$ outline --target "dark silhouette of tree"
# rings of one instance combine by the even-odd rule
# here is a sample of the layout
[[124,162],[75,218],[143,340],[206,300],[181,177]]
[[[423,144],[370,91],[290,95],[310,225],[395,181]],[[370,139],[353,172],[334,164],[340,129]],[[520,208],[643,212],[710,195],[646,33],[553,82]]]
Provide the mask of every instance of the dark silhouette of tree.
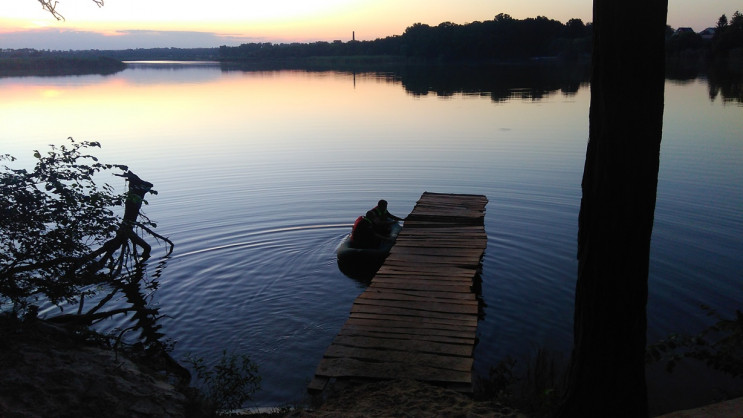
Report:
[[723,14],[718,20],[716,30],[712,40],[712,44],[711,48],[712,58],[717,61],[725,61],[736,60],[736,58],[729,56],[736,51],[738,55],[737,59],[739,63],[743,54],[740,53],[740,49],[743,48],[743,15],[737,10],[730,20]]
[[647,285],[650,242],[654,215],[663,115],[664,85],[664,37],[666,25],[667,0],[614,2],[606,0],[594,0],[594,39],[589,138],[582,186],[583,194],[579,219],[578,254],[579,265],[575,300],[574,343],[566,393],[558,417],[647,417],[648,410],[645,375],[646,321]]
[[588,35],[587,31],[587,27],[581,19],[570,19],[565,25],[565,36],[569,38],[576,38],[583,37]]
[[[42,7],[42,9],[47,11],[52,14],[52,16],[58,20],[65,20],[64,18],[57,10],[58,1],[54,0],[38,0]],[[104,4],[104,0],[92,0],[98,7],[102,7]]]
[[410,26],[401,34],[371,41],[327,42],[280,44],[262,43],[244,44],[237,47],[221,46],[219,51],[221,59],[233,61],[248,60],[294,59],[321,56],[353,56],[388,55],[402,57],[417,62],[449,62],[479,60],[493,61],[505,60],[509,61],[548,56],[577,56],[587,54],[586,46],[590,45],[590,32],[580,19],[572,19],[567,26],[557,21],[542,16],[517,20],[506,14],[499,14],[491,21],[473,22],[462,25],[444,21],[435,27],[418,22]]
[[716,28],[718,29],[716,30],[724,30],[728,25],[728,20],[726,15],[724,13],[718,20]]
[[[120,289],[131,295],[131,287],[142,282],[144,263],[150,256],[151,247],[140,235],[148,235],[170,245],[166,257],[173,249],[172,242],[153,231],[155,225],[139,212],[147,194],[156,194],[152,184],[141,179],[122,165],[100,163],[96,157],[84,153],[87,149],[101,146],[96,142],[76,142],[70,138],[70,146],[55,146],[45,155],[35,151],[36,164],[33,170],[16,169],[3,165],[0,169],[0,207],[2,211],[0,219],[0,302],[11,306],[14,314],[26,312],[34,301],[44,299],[59,305],[79,303],[78,315],[64,315],[64,321],[88,325],[94,321],[115,315],[141,311],[148,315],[154,312],[142,311],[140,300],[131,307],[105,312],[99,310]],[[117,195],[111,185],[98,185],[94,175],[107,172],[127,179],[128,191]],[[113,288],[113,292],[95,307],[83,312],[85,297],[94,294],[105,286]],[[123,217],[116,214],[113,209],[124,206]],[[0,161],[13,161],[14,157],[3,155]]]

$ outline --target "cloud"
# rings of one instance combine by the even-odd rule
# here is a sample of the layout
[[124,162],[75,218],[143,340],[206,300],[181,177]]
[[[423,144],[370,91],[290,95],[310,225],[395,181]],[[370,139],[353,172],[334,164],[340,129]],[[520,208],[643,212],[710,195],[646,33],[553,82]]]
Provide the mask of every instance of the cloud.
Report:
[[30,48],[44,50],[80,50],[93,49],[110,50],[169,47],[185,48],[217,47],[222,45],[235,46],[243,43],[256,42],[266,42],[262,39],[220,34],[208,32],[182,31],[128,30],[105,33],[89,31],[67,30],[47,28],[29,30],[4,33],[0,33],[0,47],[12,49]]

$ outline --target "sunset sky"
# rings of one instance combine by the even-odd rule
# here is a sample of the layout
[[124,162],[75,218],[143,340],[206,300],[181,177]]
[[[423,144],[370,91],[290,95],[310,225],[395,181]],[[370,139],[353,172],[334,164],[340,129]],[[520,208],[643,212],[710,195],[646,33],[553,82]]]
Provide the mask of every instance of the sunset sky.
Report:
[[[59,0],[57,10],[66,20],[58,21],[41,8],[37,0],[1,0],[0,5],[0,48],[75,49],[115,49],[145,47],[213,47],[221,45],[237,45],[248,42],[301,42],[350,40],[354,31],[358,40],[371,40],[401,33],[409,26],[417,22],[435,25],[447,21],[460,24],[476,21],[490,20],[500,12],[519,19],[541,15],[563,22],[575,17],[589,23],[592,19],[592,0],[565,0],[561,1],[531,0],[219,0],[105,0],[105,7],[98,8],[91,0]],[[715,24],[721,14],[731,15],[742,6],[739,0],[669,0],[668,24],[673,27],[688,26],[698,31]]]

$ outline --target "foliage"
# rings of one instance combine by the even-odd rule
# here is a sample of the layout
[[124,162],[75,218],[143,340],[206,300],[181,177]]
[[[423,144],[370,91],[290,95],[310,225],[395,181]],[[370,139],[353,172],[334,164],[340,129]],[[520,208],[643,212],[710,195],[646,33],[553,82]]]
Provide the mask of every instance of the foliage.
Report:
[[416,23],[406,29],[403,34],[369,41],[297,43],[285,44],[257,43],[243,44],[237,47],[220,46],[220,57],[225,60],[238,60],[304,58],[318,56],[368,56],[381,55],[398,56],[427,61],[433,60],[446,62],[466,60],[521,60],[533,57],[552,56],[578,57],[590,53],[590,25],[586,25],[579,19],[572,19],[566,24],[541,16],[520,20],[514,19],[506,14],[498,14],[493,20],[463,24],[444,22],[436,26]]
[[[138,331],[140,340],[146,348],[161,352],[166,351],[157,322],[160,317],[159,310],[148,306],[149,295],[158,288],[157,280],[173,247],[172,242],[151,230],[157,226],[139,212],[146,193],[155,193],[151,183],[142,180],[122,165],[100,163],[96,157],[87,153],[88,149],[101,147],[97,142],[76,142],[69,137],[70,145],[55,146],[45,155],[38,151],[33,152],[37,163],[32,171],[2,166],[0,174],[0,304],[12,306],[12,314],[28,318],[36,316],[35,301],[50,302],[63,309],[66,304],[78,303],[77,314],[61,314],[47,319],[54,322],[85,327],[111,316],[133,313],[131,320],[134,324],[122,331],[119,340],[128,330]],[[145,260],[149,258],[151,247],[141,236],[145,233],[171,245],[168,252],[158,265],[152,277],[147,274]],[[97,183],[97,177],[105,173],[126,178],[129,185],[127,193],[117,194],[111,185]],[[107,310],[102,309],[118,293],[122,293],[128,306]],[[85,297],[104,290],[109,293],[97,300],[97,304],[84,311]],[[4,155],[1,160],[15,161],[14,157]]]
[[258,374],[257,366],[244,354],[227,353],[225,349],[218,363],[210,370],[204,363],[203,358],[195,358],[190,355],[186,358],[186,362],[195,370],[197,378],[204,384],[201,390],[201,400],[209,410],[212,415],[217,415],[218,411],[230,410],[240,408],[243,404],[251,399],[253,394],[260,389],[261,378]]
[[[94,180],[94,174],[102,172],[125,172],[126,166],[100,163],[96,157],[84,153],[88,148],[101,147],[97,142],[76,142],[70,138],[70,146],[53,146],[46,156],[35,150],[36,165],[33,170],[13,169],[4,164],[0,173],[0,207],[3,213],[0,219],[0,297],[21,306],[30,298],[44,296],[54,303],[71,302],[79,295],[81,286],[102,281],[101,271],[80,270],[95,247],[101,246],[115,235],[120,220],[111,209],[124,203],[124,196],[116,194],[109,184],[98,185]],[[14,157],[5,154],[0,160],[15,161]]]
[[513,403],[512,387],[520,380],[516,375],[515,368],[517,364],[516,360],[509,356],[490,367],[487,379],[478,377],[476,383],[477,388],[475,392],[477,400],[491,400],[496,402]]
[[736,10],[729,22],[724,13],[718,20],[715,33],[713,37],[711,46],[713,58],[720,60],[728,59],[731,52],[738,50],[739,54],[743,46],[743,14]]
[[553,416],[558,407],[565,383],[565,372],[563,363],[557,354],[541,347],[530,362],[527,368],[526,377],[521,386],[521,400],[519,408],[533,417],[548,416]]
[[696,359],[705,362],[707,366],[735,377],[743,377],[743,313],[737,309],[734,318],[730,319],[722,317],[714,310],[706,306],[702,306],[708,315],[716,319],[715,323],[696,335],[673,334],[655,344],[648,346],[646,353],[646,361],[651,362],[665,360],[667,371],[671,372],[680,361],[686,358]]
[[115,73],[126,68],[126,64],[113,58],[97,56],[81,57],[54,55],[50,53],[40,52],[36,54],[28,54],[24,57],[19,55],[7,57],[7,53],[0,54],[0,76],[25,76],[29,75],[46,76],[69,75],[99,74],[106,75]]
[[508,357],[491,367],[487,379],[478,379],[476,395],[479,400],[488,400],[501,407],[510,407],[527,414],[532,417],[545,417],[552,416],[557,409],[564,386],[564,363],[557,354],[540,347],[527,361],[525,369],[519,370],[517,361],[512,358]]

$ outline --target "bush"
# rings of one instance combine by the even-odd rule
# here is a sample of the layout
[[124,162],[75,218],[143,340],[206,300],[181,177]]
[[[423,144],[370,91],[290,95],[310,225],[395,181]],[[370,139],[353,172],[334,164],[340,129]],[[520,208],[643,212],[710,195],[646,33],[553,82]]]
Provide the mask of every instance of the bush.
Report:
[[[115,235],[121,219],[114,214],[113,208],[123,204],[125,196],[116,194],[109,184],[97,185],[93,178],[95,174],[106,171],[126,172],[127,166],[100,163],[96,157],[84,153],[88,148],[101,146],[96,142],[76,142],[70,138],[70,146],[51,146],[51,151],[44,156],[37,150],[33,153],[37,161],[33,170],[13,169],[4,164],[0,173],[0,207],[2,211],[0,218],[0,298],[10,301],[17,309],[25,307],[30,300],[42,296],[56,304],[63,301],[72,302],[81,294],[81,286],[102,281],[101,271],[80,269],[89,262],[91,253]],[[11,155],[2,155],[0,160],[15,161]]]
[[225,349],[219,362],[211,369],[207,368],[202,358],[196,359],[189,355],[185,361],[195,370],[197,378],[202,382],[202,387],[200,397],[201,402],[206,406],[211,415],[217,415],[218,411],[230,410],[240,408],[243,404],[251,399],[253,394],[260,389],[261,378],[258,374],[257,366],[246,355],[228,354]]

